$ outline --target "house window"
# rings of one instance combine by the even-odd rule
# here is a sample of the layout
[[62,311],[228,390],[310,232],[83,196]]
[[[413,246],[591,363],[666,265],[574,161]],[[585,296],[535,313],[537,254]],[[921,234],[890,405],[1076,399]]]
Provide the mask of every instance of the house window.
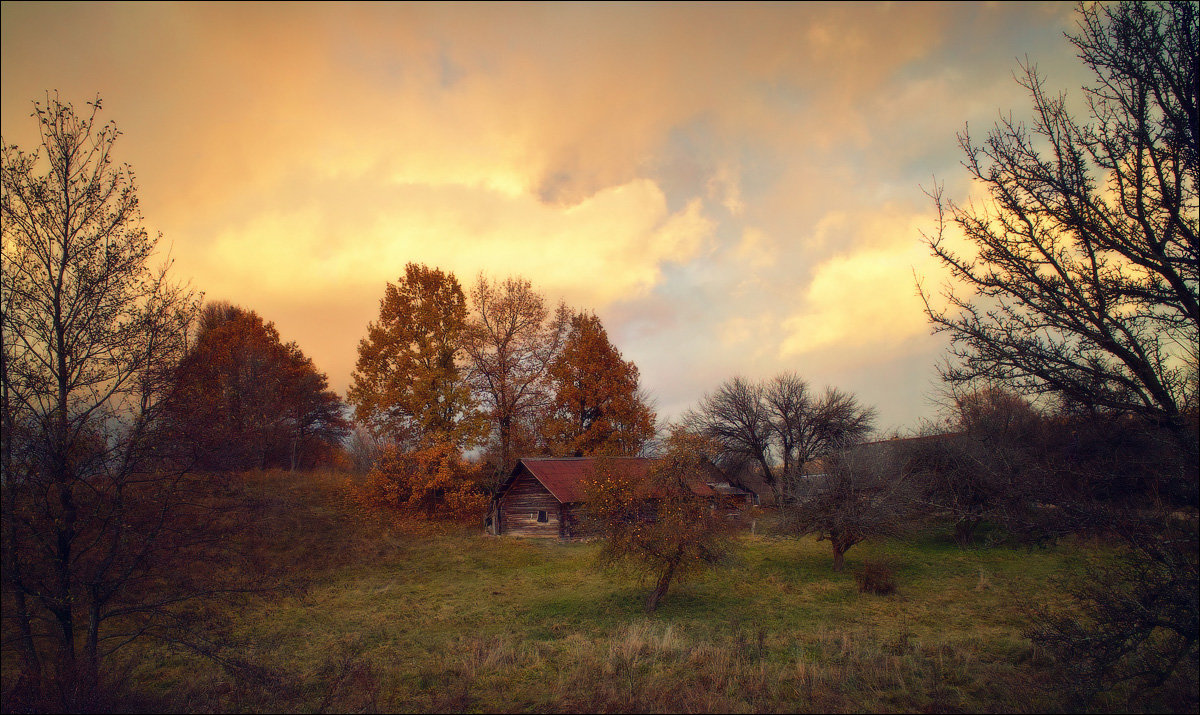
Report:
[[547,512],[544,510],[539,510],[537,516],[537,522],[544,523],[548,522]]

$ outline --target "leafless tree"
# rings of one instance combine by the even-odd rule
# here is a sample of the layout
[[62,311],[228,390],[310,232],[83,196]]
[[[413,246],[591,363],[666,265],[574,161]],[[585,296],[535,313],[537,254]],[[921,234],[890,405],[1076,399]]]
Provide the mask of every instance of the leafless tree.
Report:
[[186,333],[198,303],[193,295],[169,282],[165,267],[155,271],[150,264],[157,241],[142,226],[132,170],[114,164],[112,149],[119,133],[113,123],[99,123],[99,98],[81,115],[55,95],[34,106],[42,143],[32,154],[5,143],[2,160],[2,289],[3,483],[3,564],[6,619],[12,620],[25,681],[58,686],[57,707],[78,707],[71,693],[85,693],[96,684],[103,654],[152,629],[153,616],[169,617],[189,596],[146,589],[156,568],[180,545],[173,505],[184,476],[164,450],[162,411],[174,381],[174,369],[186,349]]
[[958,388],[953,391],[948,432],[904,441],[908,460],[926,503],[935,510],[949,513],[954,520],[954,538],[961,547],[969,545],[983,520],[994,519],[1022,532],[1028,523],[1032,504],[1037,501],[1052,502],[1059,496],[1052,493],[1057,486],[1049,470],[1045,433],[1048,428],[1046,418],[1028,401],[1003,387],[994,385],[977,388]]
[[797,536],[816,535],[819,540],[829,540],[832,550],[834,571],[842,571],[846,552],[855,545],[869,539],[901,535],[907,531],[919,509],[905,453],[888,442],[835,449],[821,459],[821,473],[807,475],[790,486],[790,492],[781,509],[783,531]]
[[740,467],[750,464],[757,468],[770,488],[778,493],[783,484],[798,477],[808,462],[826,454],[837,445],[859,441],[871,432],[875,409],[862,406],[854,395],[829,387],[820,396],[813,396],[804,380],[792,373],[784,373],[765,383],[753,383],[740,377],[727,381],[714,392],[704,396],[698,406],[685,415],[684,422],[691,429],[717,442],[721,447],[720,461],[724,472],[735,480]]
[[1196,514],[1159,515],[1159,523],[1151,524],[1110,508],[1095,516],[1106,517],[1126,548],[1114,555],[1086,560],[1080,577],[1059,580],[1064,596],[1051,603],[1037,605],[1026,636],[1058,658],[1074,706],[1084,708],[1098,694],[1123,683],[1133,703],[1144,706],[1152,690],[1170,711],[1191,712],[1197,708],[1197,661],[1200,638],[1200,608],[1197,600],[1198,548]]
[[[1122,546],[1116,561],[1070,587],[1077,610],[1046,621],[1032,635],[1075,671],[1071,682],[1087,684],[1091,695],[1121,681],[1154,688],[1180,673],[1196,673],[1197,377],[1200,360],[1200,140],[1200,71],[1200,7],[1194,2],[1080,4],[1079,34],[1068,37],[1096,79],[1084,91],[1087,119],[1072,114],[1065,94],[1049,94],[1036,67],[1026,61],[1020,82],[1030,93],[1035,115],[1031,126],[1006,117],[980,143],[965,132],[959,137],[970,176],[989,192],[984,205],[960,205],[944,197],[940,187],[931,192],[942,219],[928,246],[969,293],[947,291],[948,309],[940,310],[923,290],[933,328],[951,335],[953,359],[943,376],[954,384],[993,380],[1024,394],[1052,394],[1063,408],[1062,442],[1052,465],[1063,483],[1087,488],[1058,500],[1063,519],[1075,514]],[[1112,471],[1134,466],[1129,454],[1117,449],[1108,465],[1087,452],[1088,433],[1109,435],[1102,444],[1127,433],[1146,435],[1149,447],[1164,430],[1171,435],[1169,448],[1150,456],[1161,468],[1152,491],[1177,495],[1175,500],[1147,500],[1132,507],[1090,488],[1117,483]],[[953,226],[966,237],[973,256],[951,250],[948,229]],[[1190,708],[1195,709],[1195,679],[1191,678]]]
[[521,427],[543,410],[548,399],[547,373],[549,364],[559,350],[568,328],[571,314],[563,304],[552,314],[547,310],[543,296],[536,292],[529,281],[518,277],[494,283],[481,273],[470,293],[474,312],[466,332],[464,347],[471,361],[470,379],[490,415],[498,442],[497,473],[504,473],[515,464],[514,442],[520,438]]
[[366,473],[376,466],[385,450],[389,445],[386,440],[378,435],[374,430],[362,425],[356,425],[351,431],[347,441],[346,449],[354,472],[361,475]]
[[[1197,141],[1197,5],[1191,2],[1131,3],[1082,6],[1081,34],[1071,38],[1084,62],[1096,73],[1096,83],[1084,89],[1089,117],[1084,122],[1071,115],[1066,95],[1049,94],[1035,65],[1025,62],[1020,82],[1033,98],[1034,120],[1030,127],[1009,117],[1001,120],[981,144],[964,131],[959,138],[970,176],[989,191],[985,205],[962,205],[946,198],[939,187],[931,192],[942,220],[927,241],[931,249],[967,292],[947,290],[948,310],[937,309],[922,288],[932,325],[952,336],[954,361],[943,373],[957,384],[981,379],[1004,382],[1021,392],[1056,393],[1091,410],[1144,416],[1172,427],[1187,450],[1196,447],[1187,436],[1187,412],[1195,414],[1197,345],[1200,334],[1200,261]],[[948,239],[953,224],[974,248],[974,255],[954,252]]]

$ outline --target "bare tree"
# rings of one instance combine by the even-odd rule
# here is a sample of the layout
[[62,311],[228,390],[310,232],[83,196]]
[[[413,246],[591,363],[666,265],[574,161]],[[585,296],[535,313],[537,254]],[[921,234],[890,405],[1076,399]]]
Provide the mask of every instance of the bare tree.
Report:
[[955,390],[951,401],[950,432],[906,441],[909,463],[919,481],[924,500],[934,509],[949,513],[954,520],[954,537],[959,546],[969,546],[981,522],[995,518],[1020,531],[1029,520],[1029,510],[1034,500],[1053,501],[1057,485],[1048,467],[1045,436],[1046,420],[1030,402],[1003,387],[993,386]]
[[[162,415],[198,301],[168,281],[165,267],[154,271],[149,264],[157,241],[142,228],[132,170],[113,164],[112,148],[119,133],[113,123],[99,124],[100,99],[83,116],[53,95],[35,106],[42,144],[32,154],[4,144],[2,162],[2,372],[4,420],[3,533],[5,617],[15,620],[25,679],[37,682],[55,681],[64,695],[57,707],[72,707],[68,691],[85,693],[96,684],[105,644],[117,646],[149,628],[142,616],[169,611],[172,598],[138,600],[149,571],[179,535],[168,533],[181,476],[162,449]],[[37,643],[42,637],[54,643],[50,654]]]
[[464,347],[471,361],[470,379],[488,409],[498,442],[497,473],[505,473],[517,461],[512,447],[522,428],[544,409],[549,398],[547,380],[548,366],[558,352],[568,329],[571,315],[565,305],[560,305],[553,315],[547,310],[543,296],[536,292],[529,281],[522,278],[509,278],[501,282],[494,282],[481,274],[471,292],[474,314],[465,332]]
[[859,404],[855,396],[830,387],[819,396],[812,395],[805,381],[792,373],[784,373],[765,383],[752,383],[740,377],[727,381],[713,393],[704,396],[697,408],[685,415],[684,422],[692,429],[716,441],[721,446],[720,463],[726,474],[735,480],[738,468],[750,463],[757,468],[770,488],[778,493],[783,484],[798,477],[808,462],[826,454],[837,445],[858,442],[871,431],[875,413],[873,409]]
[[[1063,518],[1077,514],[1122,547],[1115,561],[1070,587],[1077,610],[1057,616],[1032,635],[1073,669],[1076,683],[1088,682],[1089,696],[1125,680],[1152,688],[1178,675],[1196,673],[1196,508],[1198,373],[1200,361],[1200,112],[1200,19],[1196,2],[1080,4],[1080,33],[1069,38],[1096,79],[1084,90],[1087,118],[1073,116],[1065,95],[1050,95],[1036,67],[1026,61],[1020,82],[1030,93],[1034,111],[1033,125],[1003,118],[980,144],[965,132],[959,137],[970,176],[989,191],[983,206],[955,204],[936,189],[931,192],[941,218],[936,234],[926,237],[933,253],[970,294],[947,291],[948,309],[936,309],[923,291],[933,328],[951,335],[953,359],[943,374],[950,382],[995,381],[1024,394],[1051,394],[1065,407],[1067,440],[1054,465],[1066,478],[1104,466],[1079,447],[1088,424],[1108,424],[1107,434],[1170,432],[1168,455],[1153,456],[1164,468],[1151,489],[1183,497],[1173,504],[1144,498],[1134,507],[1115,508],[1111,495],[1086,491],[1060,499]],[[950,249],[947,230],[952,224],[965,236],[975,255],[962,255]],[[1073,480],[1084,487],[1114,483],[1113,473]],[[1121,469],[1132,461],[1121,453],[1109,466]],[[1195,679],[1191,677],[1190,709],[1195,709]]]
[[[1200,262],[1197,139],[1197,5],[1191,2],[1082,5],[1081,35],[1070,38],[1097,81],[1084,89],[1089,117],[1085,123],[1071,115],[1066,96],[1049,94],[1035,65],[1024,63],[1021,83],[1031,94],[1035,119],[1030,127],[1009,117],[1001,120],[981,144],[964,131],[959,137],[970,176],[988,190],[990,200],[983,206],[956,204],[937,188],[931,193],[941,217],[937,232],[926,238],[933,253],[970,292],[947,291],[948,310],[936,309],[922,288],[934,330],[950,333],[955,361],[943,372],[948,381],[963,383],[982,378],[1006,383],[1021,392],[1056,393],[1091,410],[1138,415],[1172,427],[1186,449],[1195,450],[1185,415],[1196,410],[1197,341],[1200,336]],[[946,229],[953,223],[975,249],[974,257],[951,250]]]
[[1198,647],[1200,640],[1200,611],[1197,600],[1197,582],[1200,577],[1196,516],[1168,515],[1152,526],[1111,509],[1105,515],[1127,548],[1115,555],[1087,560],[1081,577],[1060,580],[1059,587],[1065,595],[1048,604],[1038,604],[1026,635],[1058,660],[1074,706],[1083,709],[1098,694],[1121,684],[1127,686],[1131,704],[1146,705],[1148,691],[1163,690],[1171,711],[1192,712],[1197,709]]
[[347,439],[346,448],[353,471],[357,474],[365,474],[375,467],[385,450],[389,445],[387,441],[370,428],[362,425],[355,425]]
[[917,511],[913,481],[907,467],[906,453],[887,441],[836,450],[823,457],[821,473],[808,475],[794,484],[791,495],[782,508],[782,527],[785,532],[799,536],[816,535],[819,540],[829,540],[832,550],[834,571],[842,571],[846,552],[855,545],[869,539],[901,535],[906,531]]

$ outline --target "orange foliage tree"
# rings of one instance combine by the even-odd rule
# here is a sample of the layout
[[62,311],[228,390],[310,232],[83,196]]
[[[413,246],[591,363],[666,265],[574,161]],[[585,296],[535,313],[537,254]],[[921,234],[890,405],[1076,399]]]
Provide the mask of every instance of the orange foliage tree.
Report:
[[712,468],[713,446],[708,440],[681,429],[675,429],[666,440],[664,453],[656,460],[645,479],[619,467],[619,460],[597,462],[594,477],[586,482],[588,517],[604,541],[599,558],[604,565],[624,564],[655,580],[655,586],[648,596],[645,605],[646,612],[653,612],[673,581],[696,573],[727,558],[731,548],[729,537],[730,523],[713,508],[703,481]]
[[464,460],[458,450],[445,441],[427,447],[415,450],[405,450],[392,446],[386,447],[379,461],[369,473],[361,486],[350,485],[350,498],[366,510],[386,509],[400,511],[423,511],[426,516],[440,515],[458,517],[481,515],[489,497],[478,486],[476,470]]
[[350,497],[363,507],[464,515],[481,513],[487,501],[473,468],[463,460],[462,452],[481,443],[486,426],[462,367],[467,357],[463,350],[467,320],[466,298],[454,274],[411,262],[397,284],[387,283],[378,321],[369,325],[368,334],[359,344],[359,355],[348,396],[358,421],[386,444],[362,485],[349,484]]
[[465,357],[462,346],[467,320],[467,301],[454,274],[409,262],[404,275],[396,284],[388,283],[380,303],[380,319],[368,326],[368,335],[360,343],[348,399],[355,408],[356,420],[391,442],[411,451],[446,442],[458,450],[477,445],[484,427],[461,365]]
[[211,469],[235,469],[310,466],[328,458],[349,430],[341,399],[328,388],[327,378],[293,342],[283,343],[273,323],[266,322],[253,311],[221,302],[206,305],[202,311],[195,342],[179,368],[171,412],[177,439],[191,446],[198,465]]
[[646,401],[639,387],[639,372],[634,362],[622,360],[621,354],[611,343],[599,318],[593,314],[580,313],[571,317],[569,330],[561,350],[550,364],[548,372],[552,393],[550,404],[542,430],[547,450],[553,454],[581,456],[596,454],[637,455],[655,432],[655,414]]

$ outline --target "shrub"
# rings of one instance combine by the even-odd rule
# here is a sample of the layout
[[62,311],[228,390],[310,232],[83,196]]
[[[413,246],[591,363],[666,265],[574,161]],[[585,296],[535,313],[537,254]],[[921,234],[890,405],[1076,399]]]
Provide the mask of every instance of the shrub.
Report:
[[893,569],[884,562],[874,561],[868,561],[856,574],[856,579],[858,586],[859,592],[868,592],[880,595],[888,595],[896,591],[895,575]]
[[443,443],[415,451],[403,451],[392,446],[383,450],[377,463],[367,474],[360,486],[352,480],[347,481],[347,492],[350,499],[363,509],[370,511],[379,509],[415,512],[422,511],[428,516],[442,516],[458,518],[478,517],[487,506],[488,496],[478,486],[479,470],[466,463],[452,445]]

